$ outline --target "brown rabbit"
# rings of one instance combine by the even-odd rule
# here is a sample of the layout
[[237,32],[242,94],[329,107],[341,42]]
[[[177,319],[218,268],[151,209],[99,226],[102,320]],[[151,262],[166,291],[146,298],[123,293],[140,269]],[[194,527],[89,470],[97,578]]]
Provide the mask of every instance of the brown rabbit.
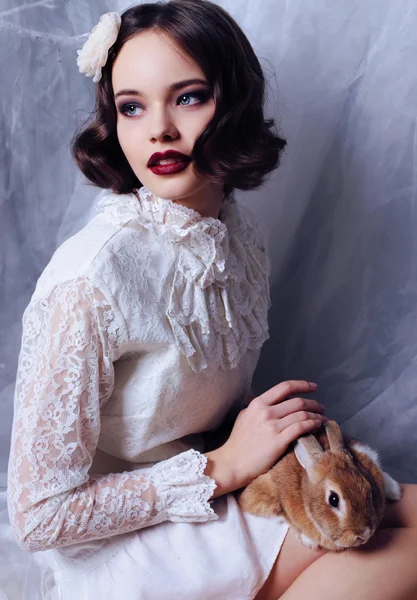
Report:
[[402,493],[399,484],[386,473],[382,471],[377,452],[371,448],[342,433],[336,421],[329,421],[313,434],[300,437],[268,472],[257,477],[239,494],[239,503],[243,509],[252,514],[266,516],[279,515],[285,518],[298,535],[302,543],[313,548],[322,547],[331,550],[339,551],[366,543],[376,530],[383,517],[386,499],[393,501],[399,500]]

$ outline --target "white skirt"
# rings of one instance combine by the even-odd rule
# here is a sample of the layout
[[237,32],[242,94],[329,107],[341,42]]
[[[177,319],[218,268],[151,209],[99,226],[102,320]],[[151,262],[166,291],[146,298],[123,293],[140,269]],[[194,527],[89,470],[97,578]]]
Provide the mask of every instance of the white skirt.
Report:
[[212,506],[218,516],[218,520],[201,523],[178,523],[166,522],[134,531],[130,533],[35,553],[34,558],[42,570],[42,600],[120,600],[246,600],[253,599],[266,580],[282,545],[288,529],[287,523],[280,517],[261,517],[242,512],[233,493],[214,499]]

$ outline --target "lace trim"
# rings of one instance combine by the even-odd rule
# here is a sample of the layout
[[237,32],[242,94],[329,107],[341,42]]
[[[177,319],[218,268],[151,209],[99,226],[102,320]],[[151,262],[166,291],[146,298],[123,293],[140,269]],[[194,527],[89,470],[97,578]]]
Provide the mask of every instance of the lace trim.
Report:
[[216,486],[214,480],[204,474],[207,457],[192,449],[144,470],[91,476],[90,471],[100,435],[100,412],[111,396],[114,386],[114,361],[117,357],[120,332],[112,304],[100,288],[83,276],[56,286],[49,295],[30,302],[23,315],[23,329],[15,392],[15,408],[9,462],[7,495],[10,522],[17,542],[22,549],[36,551],[122,534],[169,519],[173,521],[203,521],[218,518],[208,503]]
[[164,510],[166,514],[166,519],[175,522],[200,522],[219,519],[210,505],[209,501],[217,486],[213,478],[203,474],[207,463],[207,457],[193,448],[151,467],[151,482],[157,490],[159,500],[162,505],[158,510]]
[[130,219],[134,219],[147,229],[152,230],[169,241],[187,248],[188,252],[188,259],[184,264],[184,275],[202,287],[206,287],[216,280],[226,281],[225,262],[229,247],[228,228],[231,224],[233,207],[236,203],[233,198],[223,202],[220,212],[223,221],[210,217],[204,217],[194,209],[185,206],[157,196],[142,186],[138,191],[138,195],[133,193],[124,195],[109,194],[100,200],[96,206],[98,210],[104,212],[114,222],[120,225],[124,224]]
[[193,370],[198,373],[210,365],[219,364],[225,370],[236,368],[245,351],[259,349],[269,337],[267,314],[271,304],[269,286],[270,262],[266,247],[266,232],[259,225],[249,209],[240,207],[233,197],[223,203],[219,216],[223,220],[202,216],[193,209],[157,196],[142,186],[138,191],[138,196],[131,194],[121,196],[111,195],[102,199],[98,204],[111,218],[119,221],[134,218],[144,227],[154,231],[179,247],[179,258],[166,311],[177,344]]

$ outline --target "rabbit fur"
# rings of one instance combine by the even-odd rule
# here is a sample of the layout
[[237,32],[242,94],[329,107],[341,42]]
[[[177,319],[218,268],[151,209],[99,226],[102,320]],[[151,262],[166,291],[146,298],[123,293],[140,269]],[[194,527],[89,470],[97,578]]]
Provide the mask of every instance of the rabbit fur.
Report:
[[254,479],[238,496],[238,501],[242,509],[255,515],[283,517],[297,534],[302,543],[312,548],[324,548],[335,551],[339,551],[366,543],[375,532],[383,517],[386,500],[397,501],[401,498],[402,491],[398,483],[389,475],[382,470],[378,454],[375,450],[344,434],[335,421],[329,421],[313,434],[302,436],[288,447],[287,451],[270,470]]

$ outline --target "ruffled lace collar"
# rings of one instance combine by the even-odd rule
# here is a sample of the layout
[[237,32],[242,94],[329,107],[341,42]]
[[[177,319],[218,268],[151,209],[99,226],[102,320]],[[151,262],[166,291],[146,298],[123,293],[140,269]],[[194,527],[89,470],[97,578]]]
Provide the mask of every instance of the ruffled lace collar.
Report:
[[188,256],[187,267],[183,260],[184,275],[203,288],[211,285],[214,281],[223,282],[227,281],[226,262],[230,247],[230,235],[239,225],[240,221],[236,200],[232,197],[227,200],[223,200],[220,210],[219,218],[202,216],[198,211],[167,199],[161,198],[143,186],[134,193],[122,195],[112,194],[107,195],[97,203],[97,208],[104,210],[112,219],[121,223],[126,222],[126,218],[135,217],[145,227],[153,230],[171,242],[181,244]]
[[144,213],[147,213],[154,223],[166,227],[166,230],[172,229],[182,237],[194,230],[211,234],[215,234],[226,231],[227,227],[228,215],[227,209],[230,205],[235,203],[235,199],[224,200],[220,208],[219,218],[202,216],[199,212],[194,209],[168,199],[161,198],[143,186],[135,194],[139,202]]
[[270,305],[269,286],[270,263],[265,246],[265,236],[250,211],[237,203],[234,197],[223,201],[218,219],[203,216],[196,210],[157,196],[143,186],[134,193],[122,195],[110,194],[98,202],[98,209],[106,212],[110,219],[122,223],[131,218],[138,220],[143,227],[154,231],[179,247],[179,254],[166,313],[171,325],[177,343],[193,370],[198,372],[218,362],[226,370],[237,366],[246,350],[254,350],[260,347],[269,336],[268,331],[267,313]]

